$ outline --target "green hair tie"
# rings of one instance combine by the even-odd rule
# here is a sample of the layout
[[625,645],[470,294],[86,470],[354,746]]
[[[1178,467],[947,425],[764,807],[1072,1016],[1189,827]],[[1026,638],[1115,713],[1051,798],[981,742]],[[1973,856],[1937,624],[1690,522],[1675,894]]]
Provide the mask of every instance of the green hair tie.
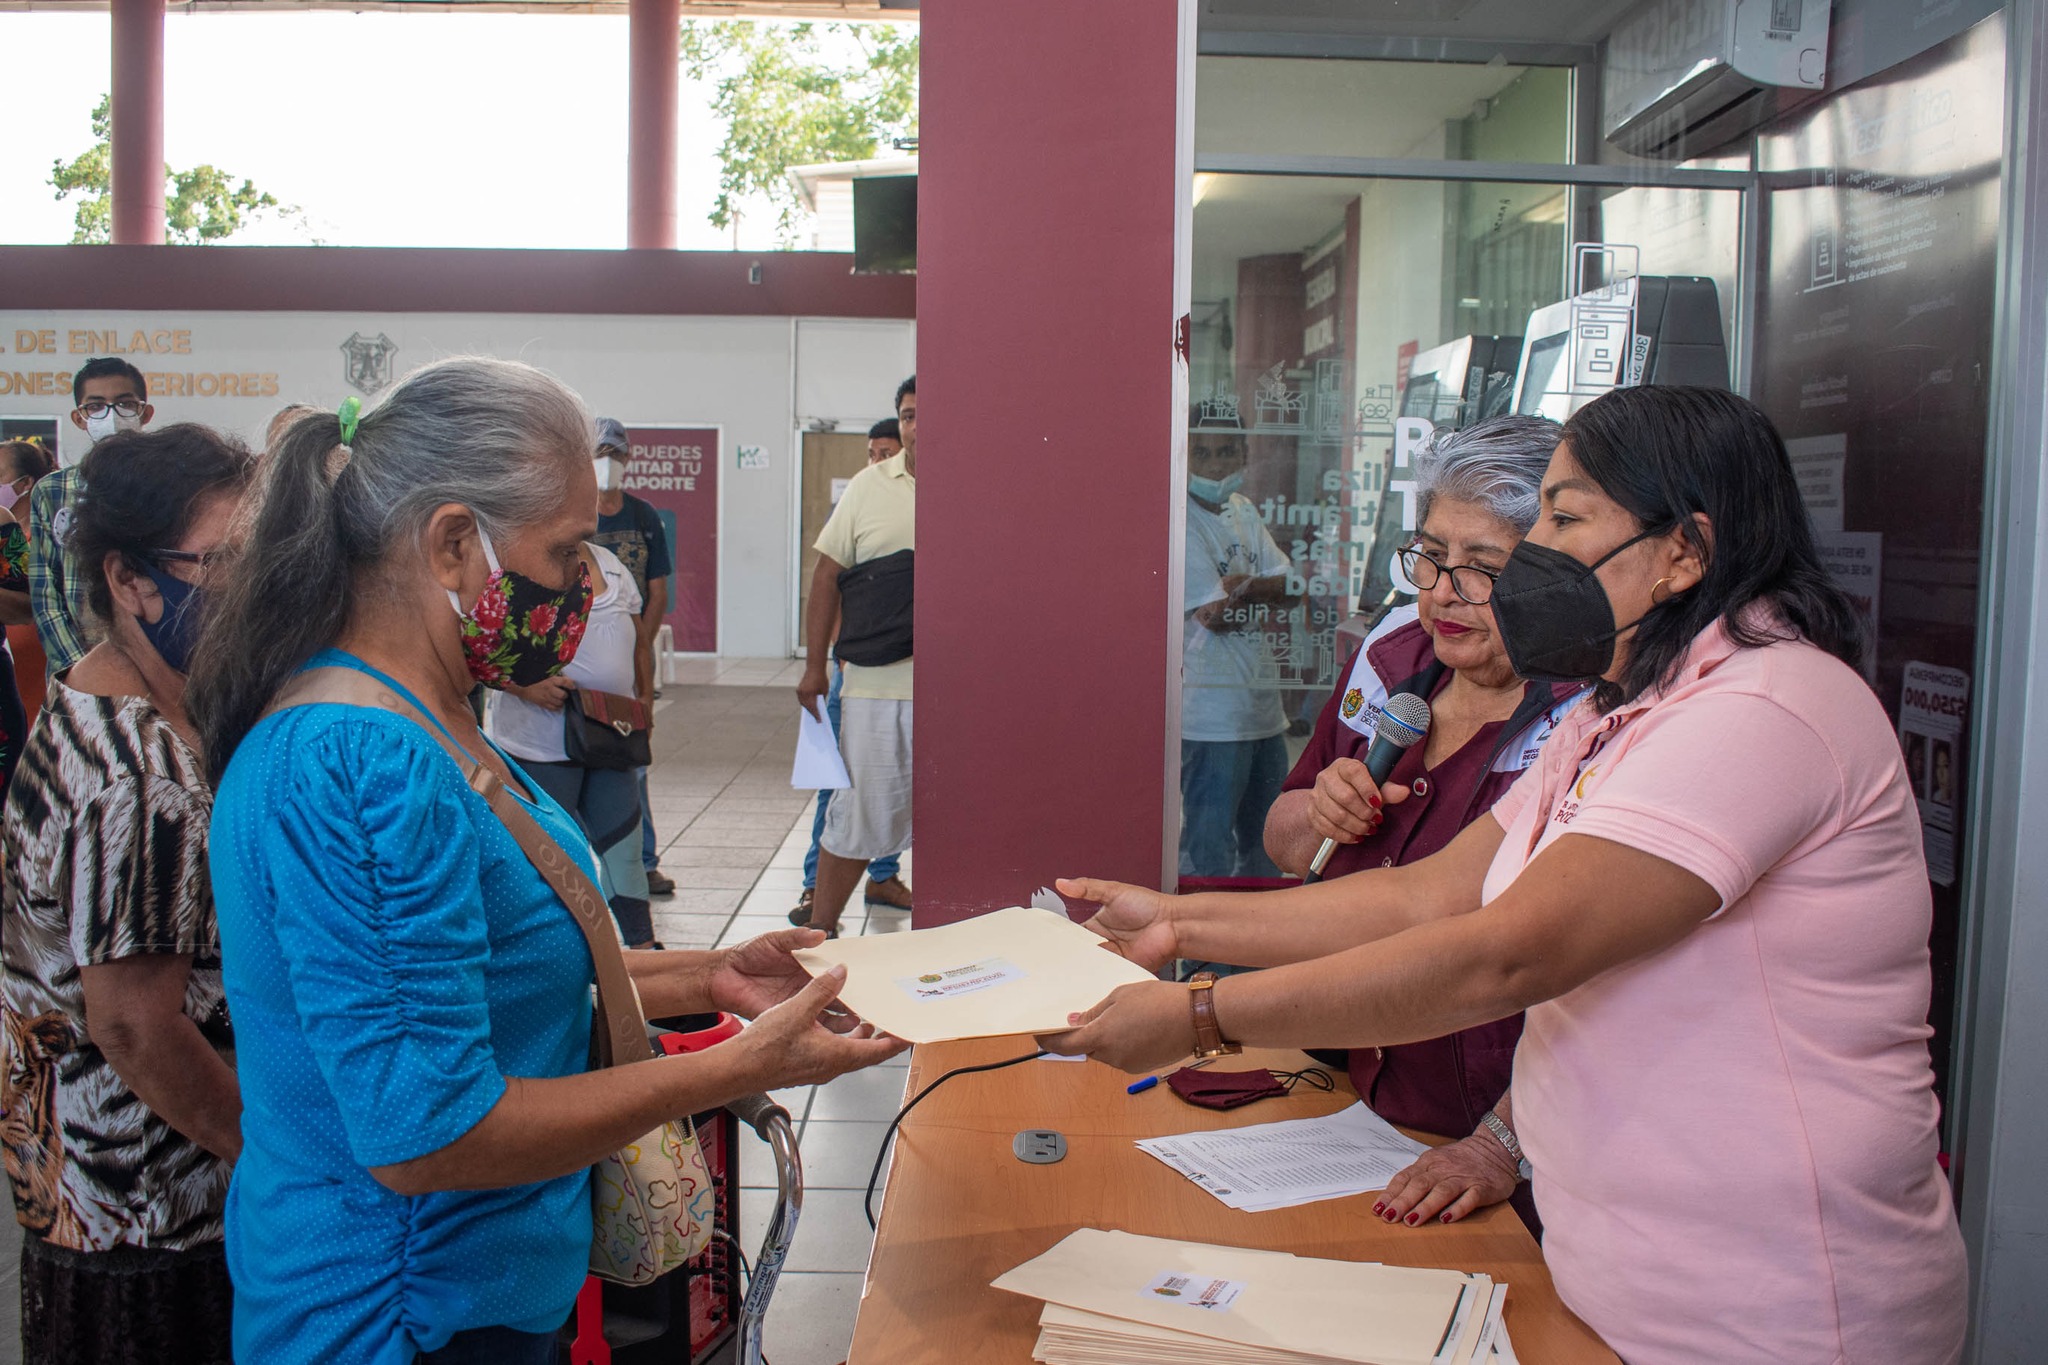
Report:
[[355,396],[349,396],[342,401],[339,408],[340,433],[342,444],[349,444],[353,441],[360,419],[362,408],[361,400]]

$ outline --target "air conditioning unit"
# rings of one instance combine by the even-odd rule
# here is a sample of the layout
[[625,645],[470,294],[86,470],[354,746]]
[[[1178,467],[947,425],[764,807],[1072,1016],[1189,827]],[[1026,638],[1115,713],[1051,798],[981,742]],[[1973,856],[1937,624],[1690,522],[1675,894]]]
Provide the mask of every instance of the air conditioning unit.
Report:
[[1647,0],[1620,20],[1607,40],[1603,64],[1602,128],[1608,142],[1639,156],[1684,159],[1709,154],[1819,93],[1825,82],[1830,0]]

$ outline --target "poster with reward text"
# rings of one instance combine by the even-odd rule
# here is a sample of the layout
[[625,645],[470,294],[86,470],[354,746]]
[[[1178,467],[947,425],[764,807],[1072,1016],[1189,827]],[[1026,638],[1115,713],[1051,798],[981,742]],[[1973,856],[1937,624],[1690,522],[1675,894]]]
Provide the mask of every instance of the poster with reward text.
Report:
[[676,651],[688,653],[716,653],[717,641],[719,495],[718,488],[720,430],[706,427],[659,427],[628,426],[631,458],[625,481],[626,491],[650,504],[661,515],[674,568],[665,623],[672,627]]

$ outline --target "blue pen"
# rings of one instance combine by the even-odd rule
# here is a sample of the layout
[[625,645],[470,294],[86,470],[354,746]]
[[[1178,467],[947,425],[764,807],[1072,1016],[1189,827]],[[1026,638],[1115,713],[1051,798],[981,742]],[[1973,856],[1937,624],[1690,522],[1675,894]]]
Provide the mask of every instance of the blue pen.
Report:
[[1143,1078],[1127,1087],[1127,1094],[1136,1095],[1155,1087],[1159,1082],[1159,1077],[1154,1075]]

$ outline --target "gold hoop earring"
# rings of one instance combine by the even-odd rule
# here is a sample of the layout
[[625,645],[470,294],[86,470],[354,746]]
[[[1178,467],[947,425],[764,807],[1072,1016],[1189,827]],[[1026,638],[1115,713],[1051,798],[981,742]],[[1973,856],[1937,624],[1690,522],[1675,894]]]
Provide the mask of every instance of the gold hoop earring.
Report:
[[1671,577],[1660,578],[1651,590],[1652,606],[1660,606],[1669,601],[1676,594],[1667,592],[1663,598],[1657,597],[1657,590],[1671,581]]

